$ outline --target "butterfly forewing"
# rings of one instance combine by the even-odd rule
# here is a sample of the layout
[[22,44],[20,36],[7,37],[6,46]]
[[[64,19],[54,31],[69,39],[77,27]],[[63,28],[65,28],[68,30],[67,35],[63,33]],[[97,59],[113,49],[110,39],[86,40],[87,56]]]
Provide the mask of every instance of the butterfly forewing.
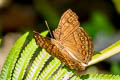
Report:
[[53,34],[56,40],[61,40],[62,41],[67,37],[73,33],[71,32],[74,32],[77,28],[77,26],[78,28],[80,24],[78,20],[78,17],[74,12],[73,13],[71,9],[68,9],[62,16],[58,25],[58,28],[53,31]]
[[42,48],[44,48],[53,56],[57,57],[59,52],[59,50],[56,45],[53,44],[50,39],[47,38],[42,36],[37,33],[35,33],[34,36],[35,39],[37,44],[38,45]]

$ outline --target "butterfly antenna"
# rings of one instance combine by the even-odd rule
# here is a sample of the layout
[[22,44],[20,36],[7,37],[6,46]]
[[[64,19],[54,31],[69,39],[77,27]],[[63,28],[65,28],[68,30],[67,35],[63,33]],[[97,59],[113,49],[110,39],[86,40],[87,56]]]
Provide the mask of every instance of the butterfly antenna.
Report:
[[45,23],[49,31],[52,38],[54,38],[50,29],[46,20],[45,19]]

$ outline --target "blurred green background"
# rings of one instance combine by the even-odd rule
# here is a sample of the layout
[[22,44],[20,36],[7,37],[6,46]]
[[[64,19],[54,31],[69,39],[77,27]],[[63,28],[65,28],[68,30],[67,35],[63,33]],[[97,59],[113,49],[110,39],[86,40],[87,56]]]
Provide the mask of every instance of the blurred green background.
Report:
[[[79,16],[79,20],[81,25],[91,36],[94,42],[94,48],[95,51],[99,51],[105,48],[118,40],[120,40],[120,0],[0,0],[0,37],[3,38],[3,42],[1,46],[0,53],[0,71],[2,66],[10,48],[11,48],[13,44],[20,35],[26,31],[31,31],[36,30],[34,31],[40,32],[46,30],[47,30],[47,28],[45,24],[45,21],[46,19],[51,30],[54,30],[57,26],[59,22],[61,16],[66,10],[70,8],[71,9]],[[90,73],[105,73],[120,74],[120,54],[118,54],[110,58],[87,69],[87,71],[92,72]]]

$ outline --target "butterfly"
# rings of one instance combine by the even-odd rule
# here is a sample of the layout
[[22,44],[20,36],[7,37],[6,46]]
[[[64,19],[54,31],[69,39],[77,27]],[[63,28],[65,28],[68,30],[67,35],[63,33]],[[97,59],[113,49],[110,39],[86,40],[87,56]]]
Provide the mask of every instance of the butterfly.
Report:
[[67,66],[71,69],[80,70],[85,70],[85,67],[91,59],[93,54],[93,43],[91,38],[85,30],[81,27],[80,26],[80,22],[78,21],[78,17],[75,12],[74,12],[70,9],[68,9],[62,16],[58,25],[57,30],[56,28],[53,32],[54,38],[50,38],[44,37],[37,33],[34,33],[34,37],[36,41],[37,45],[38,45],[42,48],[45,48],[47,52],[49,52],[52,56],[56,57]]

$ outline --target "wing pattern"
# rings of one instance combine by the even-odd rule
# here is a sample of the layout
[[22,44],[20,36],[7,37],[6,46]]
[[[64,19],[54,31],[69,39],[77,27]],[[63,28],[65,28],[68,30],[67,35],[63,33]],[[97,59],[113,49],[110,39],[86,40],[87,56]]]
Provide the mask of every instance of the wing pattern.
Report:
[[81,27],[80,28],[80,24],[78,20],[78,16],[70,9],[68,9],[62,16],[59,23],[58,28],[53,31],[54,36],[56,40],[60,41],[60,43],[64,46],[65,50],[71,52],[71,55],[69,52],[69,56],[70,55],[76,60],[80,62],[87,63],[91,60],[93,48],[93,43],[90,37],[86,31]]
[[[71,8],[70,10],[69,8],[63,15],[60,20],[59,25],[58,23],[58,28],[53,31],[53,34],[56,40],[61,40],[62,41],[63,40],[73,32],[75,31],[80,24],[78,20],[78,15],[77,17],[76,13],[72,12]],[[76,27],[75,28],[75,26],[76,26]]]

